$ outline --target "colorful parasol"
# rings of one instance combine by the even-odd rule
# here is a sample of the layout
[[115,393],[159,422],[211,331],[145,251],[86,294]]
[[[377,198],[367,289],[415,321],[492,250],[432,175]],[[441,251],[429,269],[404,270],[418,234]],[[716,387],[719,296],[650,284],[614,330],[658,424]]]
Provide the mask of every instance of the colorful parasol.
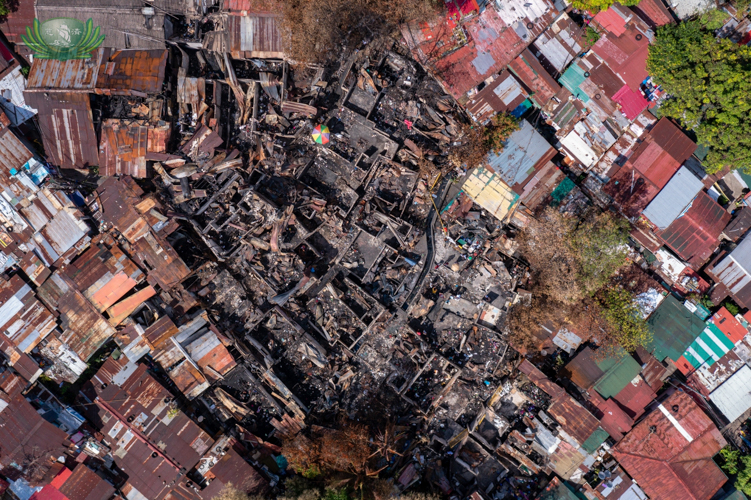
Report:
[[312,135],[314,141],[320,144],[327,144],[329,141],[329,137],[330,133],[328,127],[324,125],[319,125],[314,128]]

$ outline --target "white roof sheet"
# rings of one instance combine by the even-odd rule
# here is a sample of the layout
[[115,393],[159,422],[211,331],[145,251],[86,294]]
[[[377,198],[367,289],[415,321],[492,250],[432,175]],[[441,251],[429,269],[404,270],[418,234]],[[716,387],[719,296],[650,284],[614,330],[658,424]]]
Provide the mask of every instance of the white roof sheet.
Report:
[[660,229],[664,230],[676,219],[681,216],[704,186],[700,180],[685,167],[681,167],[665,186],[644,210],[643,215]]
[[751,407],[751,368],[744,364],[743,366],[709,395],[710,399],[730,422],[734,422],[738,418]]

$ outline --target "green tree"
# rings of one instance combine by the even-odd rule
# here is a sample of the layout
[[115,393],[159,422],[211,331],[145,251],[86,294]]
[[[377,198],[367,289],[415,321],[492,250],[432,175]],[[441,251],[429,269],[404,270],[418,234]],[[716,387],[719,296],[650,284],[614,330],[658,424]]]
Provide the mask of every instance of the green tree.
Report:
[[734,487],[740,491],[747,495],[751,495],[751,456],[747,455],[741,455],[740,451],[733,449],[728,445],[720,451],[721,460],[721,468],[732,476],[736,476]]
[[587,27],[585,33],[586,45],[590,47],[594,45],[600,38],[600,34],[592,27]]
[[652,338],[652,334],[646,322],[641,316],[640,312],[634,301],[634,297],[631,292],[617,287],[610,287],[598,293],[598,301],[601,307],[600,313],[609,327],[605,333],[608,338],[602,339],[606,345],[612,340],[625,350],[632,352],[638,347],[650,345]]
[[596,213],[591,211],[569,236],[569,242],[579,262],[577,277],[584,292],[591,294],[605,285],[613,274],[626,263],[628,248],[627,242],[630,227],[628,222],[623,218],[608,212]]
[[651,45],[647,65],[649,72],[662,87],[668,96],[660,108],[662,115],[674,118],[682,125],[695,131],[699,143],[708,147],[709,151],[704,166],[708,173],[715,173],[730,165],[751,173],[751,134],[747,133],[751,123],[751,47],[736,44],[728,39],[717,39],[712,31],[717,22],[717,15],[709,15],[692,21],[663,26],[658,30],[655,43]]
[[626,6],[630,6],[637,5],[640,0],[574,0],[572,4],[574,8],[588,11],[595,14],[603,10],[607,10],[612,5],[616,3]]
[[503,150],[507,140],[513,132],[519,130],[519,120],[513,116],[507,113],[499,113],[492,118],[490,122],[483,130],[484,147],[489,153],[500,154]]
[[738,463],[740,459],[740,451],[734,449],[729,446],[727,446],[720,450],[720,454],[722,463],[721,468],[730,474],[734,475],[738,473]]
[[519,129],[519,120],[507,113],[500,113],[492,118],[486,126],[481,126],[476,124],[464,126],[462,143],[450,152],[450,160],[455,166],[473,168],[485,162],[489,153],[500,154],[505,147],[505,143],[512,133]]

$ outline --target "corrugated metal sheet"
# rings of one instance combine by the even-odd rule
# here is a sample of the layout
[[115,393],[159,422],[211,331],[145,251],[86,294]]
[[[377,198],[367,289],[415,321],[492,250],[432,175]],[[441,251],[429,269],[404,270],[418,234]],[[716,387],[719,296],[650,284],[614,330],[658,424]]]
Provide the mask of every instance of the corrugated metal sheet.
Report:
[[483,123],[497,113],[507,111],[512,111],[524,101],[528,97],[527,93],[511,73],[507,71],[502,71],[494,80],[479,92],[467,103],[466,108],[476,121]]
[[103,121],[99,150],[100,166],[100,176],[128,175],[138,178],[147,178],[146,153],[161,153],[166,151],[171,129],[169,125],[153,126],[144,121],[130,121],[111,119]]
[[747,235],[732,252],[717,263],[710,271],[716,279],[726,285],[738,304],[744,307],[751,305],[751,239]]
[[529,49],[525,49],[520,56],[513,60],[509,65],[509,69],[528,87],[533,91],[529,98],[540,108],[543,108],[561,89],[560,85],[552,78]]
[[638,5],[631,7],[647,25],[654,30],[659,27],[668,24],[674,23],[675,20],[670,12],[664,4],[662,0],[641,0]]
[[606,10],[600,11],[592,20],[604,30],[616,36],[622,35],[625,31],[627,18],[624,18],[622,10],[611,7]]
[[719,244],[719,236],[732,216],[705,192],[700,192],[692,202],[685,214],[678,217],[670,225],[660,236],[667,246],[673,250],[680,258],[688,262],[697,269],[707,261]]
[[519,203],[519,196],[502,180],[500,176],[491,170],[484,167],[477,167],[467,178],[462,186],[463,192],[468,196],[476,203],[487,210],[499,220],[503,222],[509,216]]
[[214,442],[212,438],[193,422],[181,411],[171,405],[172,395],[146,372],[146,365],[140,365],[117,384],[111,374],[117,369],[117,364],[105,364],[95,378],[114,381],[105,386],[96,386],[99,417],[108,417],[101,430],[113,450],[114,461],[128,474],[130,485],[147,498],[159,500],[166,496],[183,474],[182,470],[193,468]]
[[559,386],[551,381],[539,370],[526,359],[518,367],[519,371],[527,375],[533,383],[551,396],[552,400],[548,412],[561,426],[571,436],[580,444],[585,442],[599,429],[599,420],[569,395]]
[[651,222],[660,229],[666,229],[675,219],[679,217],[704,187],[701,181],[685,167],[681,167],[643,212],[643,215]]
[[630,120],[634,120],[638,116],[646,109],[649,103],[641,93],[632,91],[626,84],[617,93],[612,96],[613,100],[617,102],[621,106],[621,110],[626,117]]
[[28,179],[25,173],[21,173],[24,165],[32,158],[32,154],[18,138],[8,129],[3,129],[0,133],[0,187],[3,191],[10,199],[13,206],[22,198],[28,197],[36,192],[37,188],[33,182],[25,182],[18,174],[24,176]]
[[33,25],[33,21],[36,16],[34,6],[34,2],[18,2],[14,9],[10,9],[10,12],[0,18],[0,29],[11,44],[21,44],[16,47],[20,54],[25,55],[29,55],[32,51],[22,42],[21,35],[26,34],[26,28]]
[[110,177],[97,188],[98,200],[100,204],[99,209],[105,222],[111,225],[122,234],[131,244],[149,232],[148,224],[133,207],[140,201],[140,193],[134,193],[125,182],[120,181],[114,177]]
[[681,358],[676,364],[681,372],[687,375],[703,365],[710,366],[719,360],[733,348],[734,343],[718,329],[715,325],[710,323],[686,350]]
[[582,351],[575,356],[565,367],[562,372],[562,375],[569,379],[582,389],[588,391],[592,388],[597,381],[604,375],[604,371],[599,367],[595,361],[594,352],[590,347],[585,347]]
[[553,66],[557,72],[562,73],[575,57],[581,53],[584,46],[584,42],[582,38],[583,29],[579,26],[564,12],[535,40],[533,46],[545,60]]
[[499,175],[503,181],[519,194],[523,191],[523,187],[533,175],[555,156],[555,150],[547,141],[527,120],[521,120],[520,129],[511,134],[505,144],[503,151],[499,154],[490,153],[487,158],[487,162],[491,169]]
[[653,184],[659,189],[663,189],[680,167],[680,163],[676,161],[649,136],[637,146],[629,160],[629,162]]
[[76,286],[96,307],[101,312],[111,306],[145,277],[142,271],[125,255],[117,244],[108,236],[95,238],[92,247],[65,268],[66,275],[74,282]]
[[86,361],[106,341],[114,335],[115,330],[86,298],[75,288],[75,284],[58,270],[38,289],[39,298],[50,308],[60,312],[60,325],[63,330],[60,340],[66,343],[82,360]]
[[454,97],[459,98],[488,77],[498,72],[521,53],[529,42],[525,42],[515,31],[505,23],[494,8],[490,7],[486,9],[478,16],[464,24],[464,29],[469,39],[468,43],[452,53],[433,63],[437,73],[443,81],[449,91]]
[[[659,188],[641,174],[628,162],[619,170],[604,187],[603,191],[612,197],[616,205],[620,206],[623,213],[629,218],[638,217],[659,192]],[[640,238],[641,244],[646,244]]]
[[134,91],[142,93],[160,93],[164,82],[168,51],[164,49],[160,50],[120,50],[112,51],[108,49],[104,54],[96,83],[96,89],[105,93],[130,94]]
[[589,102],[589,97],[580,87],[587,77],[585,75],[585,70],[577,64],[572,64],[561,76],[558,81],[562,86],[566,88],[575,96],[585,103]]
[[56,59],[45,59],[35,58],[31,66],[27,81],[27,92],[35,93],[34,90],[91,90],[95,87],[103,55],[105,49],[100,48],[92,52],[92,57],[88,59],[72,59],[63,61]]
[[157,284],[164,290],[170,290],[190,274],[190,270],[178,255],[172,246],[163,237],[148,233],[133,244],[134,252],[133,257],[145,268],[149,269],[147,280],[152,284]]
[[556,477],[554,477],[538,497],[538,500],[577,500],[578,498],[569,488]]
[[676,362],[690,344],[700,335],[705,326],[703,322],[676,299],[669,294],[647,320],[653,335],[653,340],[651,348],[657,360],[661,361],[668,358]]
[[536,209],[553,191],[566,177],[565,175],[556,165],[549,161],[546,165],[536,172],[533,178],[529,180],[525,186],[520,198],[524,206],[532,210]]
[[30,286],[23,281],[18,275],[14,275],[8,281],[0,280],[0,322],[0,329],[8,340],[21,351],[28,353],[57,326],[56,321],[51,312],[38,301]]
[[39,110],[38,120],[47,157],[50,163],[61,168],[84,168],[99,164],[97,141],[97,137],[94,129],[89,95],[84,93],[44,92],[32,92],[26,91],[24,94],[27,104]]
[[648,77],[646,65],[649,49],[649,41],[647,36],[633,25],[629,25],[621,34],[619,29],[615,28],[619,35],[612,32],[604,33],[592,49],[633,91],[638,92],[640,83]]
[[227,29],[229,33],[230,51],[235,58],[283,58],[284,56],[281,32],[281,11],[273,14],[255,14],[244,16],[227,16]]
[[748,330],[723,306],[709,319],[715,325],[735,344],[739,342],[748,334]]
[[696,151],[697,145],[673,123],[670,119],[662,117],[650,132],[656,143],[662,147],[671,156],[681,165]]
[[591,392],[589,402],[594,408],[594,415],[600,420],[600,424],[605,431],[617,442],[621,440],[631,429],[634,422],[632,418],[622,409],[614,399],[604,399],[596,392]]
[[165,43],[164,28],[166,16],[164,11],[183,16],[196,9],[192,1],[181,2],[181,8],[174,9],[176,2],[159,0],[153,3],[155,12],[148,23],[141,11],[143,3],[137,0],[70,0],[63,2],[56,0],[36,0],[36,17],[42,22],[55,18],[73,18],[83,20],[92,19],[93,25],[100,28],[100,33],[105,37],[102,46],[117,49],[164,49]]
[[283,4],[278,0],[223,0],[221,6],[221,11],[229,13],[233,15],[245,15],[251,13],[279,13],[283,7]]
[[656,393],[641,376],[637,376],[632,380],[613,398],[624,410],[628,416],[635,420],[639,418],[644,412],[645,408],[656,398]]
[[143,289],[124,299],[107,310],[107,313],[110,318],[110,322],[113,326],[117,326],[123,321],[148,299],[154,296],[157,292],[150,286],[148,286]]
[[58,489],[64,495],[71,500],[109,500],[115,492],[115,488],[83,464],[79,464],[72,473]]
[[684,392],[677,391],[661,403],[661,409],[655,409],[646,417],[622,440],[614,447],[612,454],[651,498],[697,500],[708,500],[728,480],[711,458],[726,444],[720,432],[700,407]]
[[628,386],[633,379],[638,375],[641,370],[641,366],[635,361],[633,357],[624,351],[618,355],[610,357],[597,361],[597,364],[604,373],[602,377],[597,381],[594,387],[604,398],[610,398],[615,396]]
[[47,470],[51,461],[64,454],[66,448],[67,434],[42,418],[35,408],[20,393],[13,397],[3,396],[3,400],[9,404],[0,412],[0,443],[4,443],[0,450],[0,463],[5,467],[12,467],[13,462],[21,464],[27,461],[29,450],[39,450],[43,457],[52,457],[51,460],[37,460],[43,472]]

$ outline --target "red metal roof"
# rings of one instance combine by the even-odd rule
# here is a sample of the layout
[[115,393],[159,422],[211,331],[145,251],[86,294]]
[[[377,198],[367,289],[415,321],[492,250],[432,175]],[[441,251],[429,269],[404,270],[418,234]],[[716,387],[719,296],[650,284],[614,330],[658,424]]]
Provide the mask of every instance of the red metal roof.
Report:
[[507,26],[492,6],[475,18],[467,22],[464,26],[469,38],[468,43],[435,63],[436,72],[447,88],[455,98],[459,98],[472,89],[489,76],[496,73],[502,68],[507,65],[526,48],[526,44],[512,28]]
[[622,35],[626,29],[626,23],[624,19],[615,9],[611,7],[604,11],[597,13],[593,19],[593,22],[597,23],[605,30],[617,36]]
[[662,403],[662,409],[655,409],[633,428],[631,432],[613,448],[612,453],[629,474],[651,498],[663,500],[709,500],[728,479],[711,458],[727,443],[720,432],[700,407],[685,392],[677,391]]
[[628,217],[635,217],[639,215],[661,190],[656,186],[647,178],[637,171],[631,163],[627,161],[623,168],[618,171],[604,187],[603,191],[609,195],[614,199],[615,204],[619,205],[624,214]]
[[629,416],[635,420],[639,418],[644,412],[646,407],[656,398],[656,393],[640,376],[630,383],[613,398],[624,410]]
[[66,467],[63,467],[57,475],[53,479],[50,483],[52,487],[59,489],[74,472]]
[[604,60],[613,71],[620,76],[633,91],[638,92],[641,82],[649,76],[646,67],[649,48],[649,43],[647,37],[634,27],[630,25],[620,36],[613,33],[605,33],[593,47],[593,51]]
[[[0,18],[0,29],[10,43],[17,44],[23,44],[21,35],[26,33],[26,27],[33,27],[33,21],[36,16],[34,6],[35,2],[31,1],[20,1],[14,3],[16,9],[9,9],[12,11]],[[22,50],[26,47],[24,43],[23,47],[18,47],[19,52],[23,54],[28,54],[30,50]]]
[[34,493],[28,500],[71,500],[54,487],[50,485],[46,485],[39,491]]
[[730,214],[719,205],[705,192],[700,192],[694,200],[686,213],[675,220],[659,236],[680,258],[690,263],[694,267],[702,265],[708,259],[719,244],[719,236],[731,218]]
[[636,5],[631,7],[643,21],[653,29],[668,24],[676,22],[670,12],[664,4],[662,0],[642,0]]
[[659,189],[663,188],[680,167],[680,163],[674,160],[670,155],[648,136],[642,143],[638,145],[629,160],[631,164]]
[[633,120],[641,114],[647,107],[649,103],[640,92],[636,92],[630,89],[628,85],[624,85],[620,90],[613,95],[613,100],[619,104],[623,113],[629,120]]
[[532,92],[530,98],[537,103],[538,107],[543,107],[560,91],[561,87],[542,66],[540,62],[529,49],[525,49],[520,56],[515,59],[509,64],[509,68],[518,76],[520,80],[528,86]]
[[590,392],[590,403],[597,409],[594,413],[596,417],[600,419],[600,425],[616,442],[620,440],[631,430],[633,423],[633,419],[626,414],[612,398],[605,400],[595,391]]
[[711,321],[735,344],[742,340],[748,332],[744,326],[723,306],[711,317]]
[[669,119],[664,117],[658,121],[658,122],[650,132],[650,134],[659,145],[678,162],[682,164],[693,154],[698,146]]
[[236,15],[246,15],[249,13],[280,13],[283,6],[279,0],[224,0],[221,7],[221,11]]

